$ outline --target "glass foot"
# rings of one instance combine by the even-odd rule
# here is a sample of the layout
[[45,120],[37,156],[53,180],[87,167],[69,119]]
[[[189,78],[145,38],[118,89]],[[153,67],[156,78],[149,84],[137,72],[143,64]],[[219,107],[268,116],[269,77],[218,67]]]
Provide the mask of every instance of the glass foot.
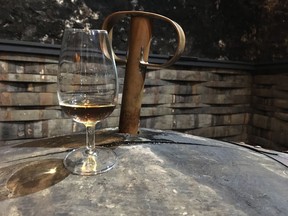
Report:
[[112,150],[108,148],[102,147],[96,147],[94,151],[94,152],[88,154],[88,151],[86,147],[81,147],[83,148],[76,149],[67,154],[65,158],[64,159],[64,166],[70,171],[74,174],[80,175],[84,175],[88,176],[90,175],[94,175],[106,172],[113,168],[117,161],[117,157],[116,153]]

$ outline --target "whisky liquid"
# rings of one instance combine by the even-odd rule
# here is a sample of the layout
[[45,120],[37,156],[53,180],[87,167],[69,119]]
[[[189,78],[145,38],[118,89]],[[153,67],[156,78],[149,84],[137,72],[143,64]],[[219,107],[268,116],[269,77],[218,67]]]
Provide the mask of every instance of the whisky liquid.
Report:
[[96,122],[106,118],[112,113],[116,105],[112,104],[94,105],[77,105],[65,104],[61,104],[62,109],[67,115],[72,116],[75,121],[85,124],[90,124],[96,123]]

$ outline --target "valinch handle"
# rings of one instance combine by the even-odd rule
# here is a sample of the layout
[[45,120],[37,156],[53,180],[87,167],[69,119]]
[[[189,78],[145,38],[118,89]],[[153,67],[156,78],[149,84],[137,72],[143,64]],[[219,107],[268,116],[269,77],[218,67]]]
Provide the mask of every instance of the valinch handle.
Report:
[[[154,13],[139,11],[121,11],[109,15],[104,21],[104,22],[101,28],[108,31],[110,43],[112,44],[113,34],[113,28],[117,23],[120,20],[126,17],[131,17],[129,29],[127,59],[120,58],[113,53],[114,56],[117,63],[125,63],[126,65],[121,107],[119,123],[119,132],[122,133],[137,134],[140,123],[140,114],[145,77],[145,72],[147,67],[156,69],[172,65],[180,56],[184,50],[185,44],[185,35],[181,27],[177,23],[166,17]],[[176,29],[178,37],[178,43],[177,48],[173,57],[163,64],[152,64],[148,62],[149,53],[152,35],[152,19],[159,19],[169,23]]]
[[[185,46],[185,41],[186,41],[184,32],[180,25],[174,21],[164,16],[157,14],[149,12],[139,11],[120,11],[112,14],[107,17],[104,21],[102,27],[105,31],[106,29],[109,34],[109,39],[112,45],[113,35],[113,28],[117,23],[118,22],[126,17],[139,17],[145,18],[150,20],[151,19],[159,19],[164,21],[167,22],[173,26],[177,33],[178,38],[177,39],[178,44],[174,54],[172,58],[171,58],[166,62],[162,64],[154,64],[150,63],[143,58],[140,58],[139,62],[141,66],[147,67],[150,68],[158,68],[167,67],[171,65],[177,61],[180,57],[184,50]],[[127,59],[124,59],[117,56],[113,50],[113,54],[115,58],[115,60],[119,63],[127,63]]]

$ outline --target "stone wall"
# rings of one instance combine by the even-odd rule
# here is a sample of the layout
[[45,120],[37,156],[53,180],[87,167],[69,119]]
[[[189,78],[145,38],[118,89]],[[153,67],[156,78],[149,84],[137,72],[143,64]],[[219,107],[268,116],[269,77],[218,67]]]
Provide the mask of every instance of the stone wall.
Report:
[[[147,71],[141,113],[141,127],[178,131],[211,138],[234,141],[242,141],[271,148],[287,148],[287,130],[288,126],[287,107],[287,69],[275,69],[268,71],[264,67],[256,71],[256,66],[250,64],[242,67],[240,63],[226,62],[214,60],[213,64],[206,65],[198,61],[193,63],[193,59],[187,59],[184,64],[177,64],[171,68]],[[42,138],[84,131],[84,127],[72,121],[69,117],[64,115],[58,105],[56,94],[56,81],[58,54],[47,54],[43,51],[38,54],[11,52],[0,52],[0,141],[5,141]],[[97,127],[118,127],[120,104],[109,118],[101,123]],[[123,86],[125,68],[118,66],[120,81],[120,90]],[[121,103],[121,93],[118,101]]]
[[[4,39],[59,44],[65,27],[83,27],[83,23],[89,22],[93,28],[101,28],[104,19],[112,13],[122,10],[141,10],[157,13],[168,17],[177,22],[183,29],[187,37],[185,55],[203,58],[236,60],[241,61],[260,61],[287,60],[288,56],[287,30],[288,16],[288,5],[286,0],[251,0],[247,1],[231,0],[227,1],[215,0],[159,0],[155,1],[139,0],[45,0],[0,0],[0,38]],[[175,33],[170,26],[162,22],[156,22],[153,31],[153,40],[151,48],[152,53],[169,55],[174,53]],[[126,50],[127,44],[127,20],[116,25],[114,37],[114,49]]]

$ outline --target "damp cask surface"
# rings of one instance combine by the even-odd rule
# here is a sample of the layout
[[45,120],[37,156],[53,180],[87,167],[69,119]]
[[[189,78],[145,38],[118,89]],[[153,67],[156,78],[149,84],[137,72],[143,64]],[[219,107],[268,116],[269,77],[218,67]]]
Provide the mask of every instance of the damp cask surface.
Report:
[[63,158],[72,149],[85,145],[85,134],[77,134],[23,142],[10,146],[0,146],[0,215],[36,215],[90,215],[194,215],[253,215],[257,216],[286,215],[288,210],[287,201],[288,185],[288,158],[286,154],[245,145],[236,145],[231,143],[190,135],[168,131],[141,129],[137,136],[129,137],[124,134],[118,134],[116,130],[105,130],[97,133],[97,145],[104,145],[115,150],[118,156],[118,165],[106,173],[92,177],[83,177],[70,174],[63,166]]

